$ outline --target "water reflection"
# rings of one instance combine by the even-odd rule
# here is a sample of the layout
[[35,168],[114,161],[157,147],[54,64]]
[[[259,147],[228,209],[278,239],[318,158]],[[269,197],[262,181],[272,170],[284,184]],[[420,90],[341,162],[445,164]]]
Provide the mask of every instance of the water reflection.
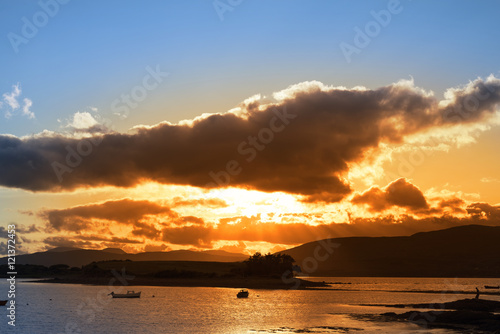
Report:
[[[273,290],[250,290],[249,299],[236,299],[237,289],[213,288],[141,287],[134,286],[134,290],[142,291],[141,299],[114,299],[102,293],[104,287],[77,285],[30,283],[19,283],[16,302],[18,319],[14,332],[3,320],[0,326],[1,332],[49,334],[60,333],[251,333],[295,333],[299,332],[322,333],[340,333],[362,329],[364,333],[374,332],[395,333],[405,330],[430,332],[415,325],[403,323],[383,323],[363,320],[352,316],[358,314],[378,314],[392,310],[387,308],[362,306],[360,304],[396,304],[436,302],[438,297],[448,301],[465,297],[451,294],[388,292],[376,290],[409,291],[417,286],[425,290],[438,290],[447,285],[443,279],[390,279],[388,283],[382,279],[349,279],[343,291]],[[459,279],[458,284],[463,287],[478,286],[482,284],[475,279]],[[449,330],[431,329],[431,333],[453,333]],[[3,281],[0,286],[3,292],[7,286]]]

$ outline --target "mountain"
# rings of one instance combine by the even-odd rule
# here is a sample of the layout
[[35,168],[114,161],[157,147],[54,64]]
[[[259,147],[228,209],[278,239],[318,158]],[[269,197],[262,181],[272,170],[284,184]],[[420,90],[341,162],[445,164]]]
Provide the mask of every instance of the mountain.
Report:
[[[236,262],[245,260],[249,257],[243,254],[220,251],[213,253],[213,251],[205,251],[201,252],[186,250],[180,250],[164,252],[149,252],[134,254],[127,253],[120,249],[114,248],[109,248],[101,250],[86,250],[84,249],[60,247],[43,252],[39,252],[31,254],[16,255],[16,264],[29,264],[49,266],[57,264],[65,264],[71,267],[79,267],[95,261],[125,260],[140,261],[199,261],[222,262]],[[0,258],[0,265],[7,263],[7,257]]]
[[63,252],[75,250],[81,250],[80,248],[70,247],[57,247],[46,251],[49,252]]
[[417,233],[411,236],[393,237],[354,237],[326,239],[308,243],[280,252],[291,255],[304,272],[312,276],[347,276],[408,277],[500,277],[500,227],[495,227],[475,225],[466,225],[437,231]]
[[104,252],[105,252],[117,254],[127,254],[126,252],[121,249],[117,248],[107,248],[102,250]]

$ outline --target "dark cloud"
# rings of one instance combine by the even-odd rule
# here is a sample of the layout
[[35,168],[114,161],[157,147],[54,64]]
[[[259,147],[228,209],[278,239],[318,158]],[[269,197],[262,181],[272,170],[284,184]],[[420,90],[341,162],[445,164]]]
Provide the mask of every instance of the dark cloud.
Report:
[[34,224],[32,224],[28,226],[22,225],[20,225],[16,227],[17,232],[24,234],[32,233],[41,232],[39,228]]
[[163,229],[163,240],[172,244],[186,245],[190,245],[201,248],[212,248],[212,242],[219,240],[220,239],[214,239],[215,234],[213,232],[213,227],[198,226],[192,225],[190,226],[174,227],[170,227]]
[[163,252],[170,251],[171,249],[171,248],[164,244],[159,245],[155,245],[147,244],[149,245],[145,245],[143,251],[146,252]]
[[143,241],[128,238],[110,237],[105,237],[98,235],[73,235],[69,236],[54,236],[48,237],[43,240],[44,244],[48,247],[45,248],[48,249],[55,247],[71,247],[87,249],[119,248],[120,248],[128,244],[141,244]]
[[[329,88],[317,82],[297,84],[281,92],[281,102],[273,104],[262,104],[258,101],[243,104],[240,113],[215,114],[195,120],[192,124],[174,125],[164,123],[150,128],[141,127],[133,134],[112,133],[85,139],[77,139],[60,136],[20,138],[0,135],[0,185],[36,191],[54,191],[69,190],[79,187],[94,187],[106,185],[129,187],[146,180],[169,184],[188,185],[209,188],[229,185],[271,192],[280,191],[303,195],[306,201],[339,201],[352,191],[344,177],[350,164],[369,158],[367,152],[377,148],[381,142],[400,142],[408,135],[433,127],[480,121],[492,113],[499,102],[500,80],[491,77],[486,80],[476,80],[465,87],[449,91],[447,105],[440,105],[436,99],[406,81],[373,90]],[[456,111],[468,105],[471,112],[466,117]]]
[[143,219],[149,215],[163,215],[172,216],[176,215],[171,209],[149,201],[136,201],[129,199],[107,201],[103,203],[86,205],[57,210],[44,210],[39,215],[48,222],[49,226],[57,230],[78,231],[87,229],[91,224],[92,219],[97,219],[113,221],[125,224],[133,224]]
[[[8,240],[15,240],[15,251],[17,255],[27,253],[24,249],[23,244],[26,240],[18,234],[22,229],[21,225],[12,222],[4,226],[0,226],[0,240],[6,240],[0,242],[0,251],[5,257],[8,253],[9,245],[12,247],[12,241],[10,244]],[[12,230],[12,226],[11,228],[10,225],[14,225],[15,234],[9,233],[9,230]],[[9,237],[13,235],[13,238]],[[21,230],[19,229],[21,226]]]
[[442,108],[443,119],[445,123],[455,123],[472,122],[480,120],[489,114],[495,112],[497,104],[500,103],[500,80],[491,75],[486,80],[478,79],[471,82],[467,85],[461,88],[449,89],[446,94],[450,103]]
[[465,203],[462,199],[458,198],[455,197],[450,199],[442,200],[439,204],[439,209],[444,209],[448,208],[451,209],[452,213],[464,213],[468,212],[464,209]]
[[89,249],[96,248],[96,244],[90,241],[75,240],[79,238],[77,236],[76,238],[65,236],[52,236],[44,239],[43,242],[47,245],[46,249],[57,247],[69,247],[82,248]]
[[427,209],[429,206],[422,192],[414,185],[410,183],[403,178],[401,178],[393,182],[383,189],[375,186],[366,191],[361,194],[354,196],[351,201],[356,204],[367,204],[372,212],[380,212],[395,206],[407,208],[411,210],[416,210]]
[[484,219],[496,221],[500,221],[500,205],[493,206],[487,203],[473,203],[467,207],[467,212],[471,215],[478,219]]
[[134,225],[134,230],[133,228],[132,234],[135,236],[140,236],[145,237],[151,240],[158,240],[161,236],[161,231],[159,230],[154,226],[150,224],[140,222],[136,222]]
[[[162,237],[162,230],[157,226],[162,226],[168,229],[168,226],[177,226],[180,228],[192,225],[196,225],[200,226],[205,224],[204,220],[198,217],[192,216],[182,216],[168,207],[150,201],[142,200],[137,201],[129,199],[123,199],[119,200],[113,200],[105,202],[72,207],[64,209],[44,210],[39,213],[39,216],[46,221],[49,231],[53,230],[82,233],[95,231],[99,227],[103,233],[110,234],[109,226],[113,224],[124,224],[132,227],[131,234],[136,237],[143,237],[152,240],[160,240]],[[131,243],[128,241],[122,241],[101,237],[90,236],[90,239],[94,241],[102,241]],[[181,230],[176,230],[176,227],[172,227],[175,233]],[[85,240],[86,236],[79,236],[80,239]],[[28,229],[36,228],[34,225]]]
[[90,235],[80,235],[75,238],[81,240],[98,241],[105,242],[108,244],[112,243],[113,244],[138,244],[143,242],[141,240],[111,236],[105,236],[92,234]]

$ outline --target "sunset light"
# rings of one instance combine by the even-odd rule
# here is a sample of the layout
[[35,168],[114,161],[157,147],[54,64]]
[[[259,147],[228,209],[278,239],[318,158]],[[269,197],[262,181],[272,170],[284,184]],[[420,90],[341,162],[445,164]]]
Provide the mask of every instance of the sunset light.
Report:
[[264,1],[260,0],[160,1],[3,0],[0,7],[1,54],[0,107],[0,274],[5,280],[0,286],[1,333],[344,333],[361,330],[365,333],[427,332],[432,333],[492,333],[500,327],[498,315],[500,308],[500,157],[498,150],[500,139],[500,27],[498,2],[385,0],[373,2],[335,1]]

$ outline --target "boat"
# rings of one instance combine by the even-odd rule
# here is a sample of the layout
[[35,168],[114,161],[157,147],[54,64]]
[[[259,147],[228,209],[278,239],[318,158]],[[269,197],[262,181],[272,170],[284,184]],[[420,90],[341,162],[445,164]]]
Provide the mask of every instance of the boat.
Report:
[[500,286],[493,286],[485,285],[484,288],[487,289],[499,289],[500,287]]
[[131,291],[127,291],[127,293],[125,294],[117,294],[113,292],[110,293],[109,295],[110,295],[114,298],[140,298],[141,292],[139,291],[140,292]]
[[250,293],[246,290],[240,290],[237,295],[237,298],[248,298],[249,294]]
[[7,304],[8,300],[0,300],[0,306],[5,306]]

